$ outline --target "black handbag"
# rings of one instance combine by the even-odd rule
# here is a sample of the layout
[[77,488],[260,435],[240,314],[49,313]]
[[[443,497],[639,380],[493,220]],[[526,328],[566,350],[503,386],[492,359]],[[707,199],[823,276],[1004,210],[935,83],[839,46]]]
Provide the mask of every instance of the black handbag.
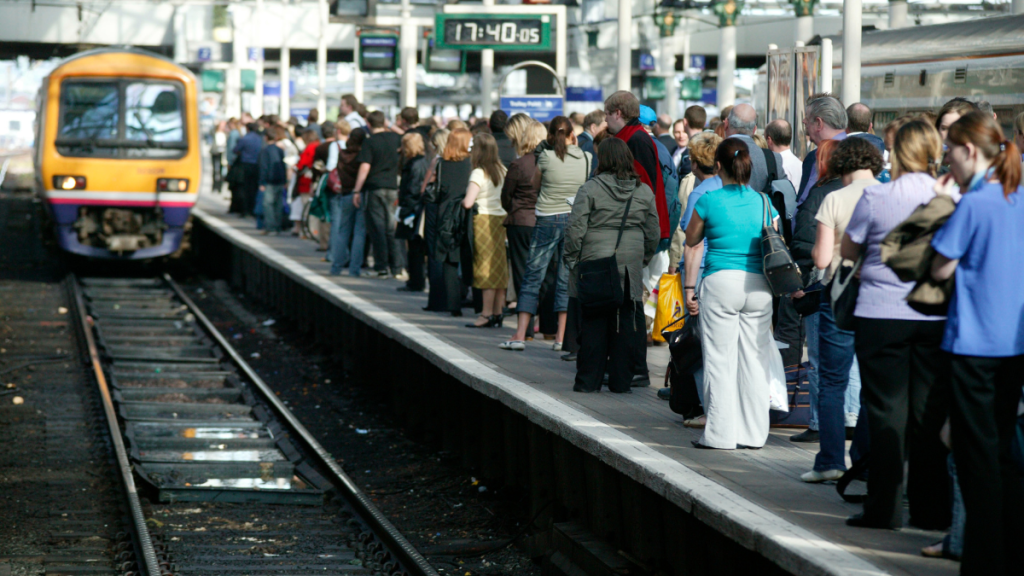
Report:
[[855,329],[856,320],[854,315],[859,289],[859,279],[856,274],[864,262],[862,255],[852,267],[842,265],[837,269],[829,286],[829,294],[835,325],[842,330],[851,331]]
[[633,197],[631,196],[627,201],[618,232],[615,250],[611,256],[579,263],[578,268],[577,296],[581,305],[586,308],[598,308],[613,307],[621,305],[624,298],[621,279],[619,273],[616,255],[622,236]]
[[[688,315],[675,321],[667,326],[662,331],[662,335],[669,347],[672,368],[677,375],[692,375],[703,366],[702,346],[700,330],[700,315]],[[674,324],[685,319],[685,323],[682,328],[669,331]]]
[[779,296],[790,294],[799,290],[803,287],[803,283],[799,267],[790,253],[781,234],[771,225],[768,196],[760,192],[764,207],[763,226],[761,236],[761,243],[763,262],[763,271],[773,294]]

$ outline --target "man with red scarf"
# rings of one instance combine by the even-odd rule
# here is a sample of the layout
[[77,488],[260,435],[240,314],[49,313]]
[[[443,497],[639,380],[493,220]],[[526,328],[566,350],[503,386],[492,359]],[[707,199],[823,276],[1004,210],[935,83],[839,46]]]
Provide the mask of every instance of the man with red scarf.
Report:
[[629,91],[617,91],[607,98],[604,104],[608,131],[626,143],[634,158],[634,166],[644,184],[648,185],[655,195],[661,234],[661,239],[671,238],[672,232],[669,228],[669,217],[668,208],[657,150],[652,138],[639,122],[640,106],[638,99]]

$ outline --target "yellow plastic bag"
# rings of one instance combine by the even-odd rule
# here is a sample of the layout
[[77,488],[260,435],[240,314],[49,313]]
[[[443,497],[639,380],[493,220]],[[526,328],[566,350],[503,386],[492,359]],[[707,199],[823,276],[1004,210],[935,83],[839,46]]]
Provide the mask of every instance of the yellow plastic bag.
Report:
[[[663,274],[660,279],[657,293],[657,308],[652,331],[652,338],[660,343],[665,341],[661,334],[661,330],[680,318],[684,315],[684,300],[681,273],[674,274]],[[675,329],[682,328],[683,322],[676,324]]]

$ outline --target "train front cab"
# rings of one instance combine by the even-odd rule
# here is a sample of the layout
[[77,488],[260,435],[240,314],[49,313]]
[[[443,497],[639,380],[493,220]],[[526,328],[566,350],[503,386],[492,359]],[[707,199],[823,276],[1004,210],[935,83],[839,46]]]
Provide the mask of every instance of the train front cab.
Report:
[[198,190],[201,175],[196,82],[190,72],[161,57],[132,50],[106,49],[75,56],[51,72],[41,92],[37,165],[38,183],[54,220],[59,244],[64,251],[89,257],[141,260],[173,254],[180,247]]

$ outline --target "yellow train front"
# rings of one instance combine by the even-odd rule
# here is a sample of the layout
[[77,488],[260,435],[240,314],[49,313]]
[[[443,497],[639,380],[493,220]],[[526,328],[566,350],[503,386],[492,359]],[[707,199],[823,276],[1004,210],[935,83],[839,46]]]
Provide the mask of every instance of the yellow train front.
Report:
[[106,48],[80,53],[62,62],[43,82],[38,99],[35,158],[37,186],[55,223],[59,245],[67,252],[95,258],[143,260],[172,254],[179,249],[188,226],[190,211],[196,201],[201,172],[196,79],[191,72],[158,55],[131,48]]

